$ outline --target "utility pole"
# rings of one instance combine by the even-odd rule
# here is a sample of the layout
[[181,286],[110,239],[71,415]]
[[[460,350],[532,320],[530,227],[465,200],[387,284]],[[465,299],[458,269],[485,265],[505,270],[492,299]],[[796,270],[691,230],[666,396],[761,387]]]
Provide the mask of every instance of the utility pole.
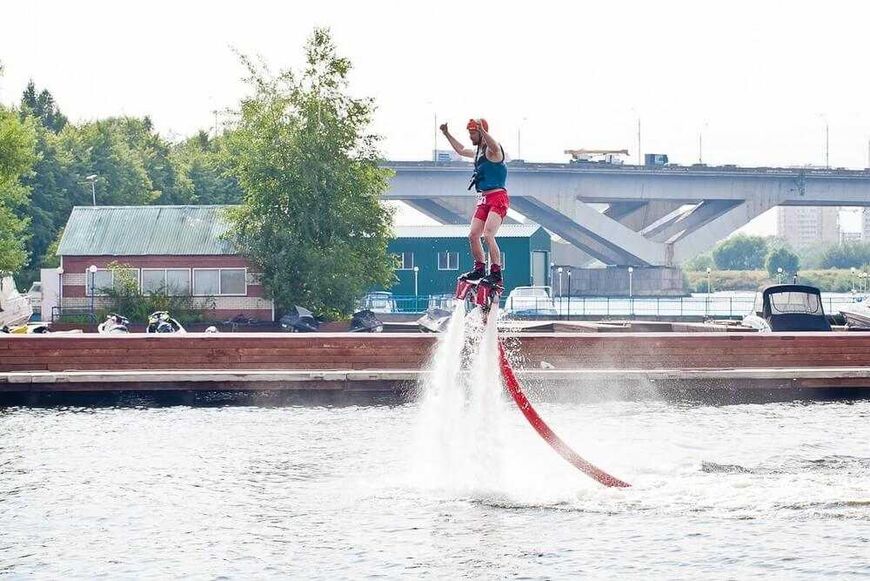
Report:
[[829,155],[829,125],[827,119],[826,120],[826,168],[830,170]]
[[637,155],[638,159],[637,164],[638,166],[642,165],[641,140],[641,120],[638,116],[637,125],[637,145],[638,153]]

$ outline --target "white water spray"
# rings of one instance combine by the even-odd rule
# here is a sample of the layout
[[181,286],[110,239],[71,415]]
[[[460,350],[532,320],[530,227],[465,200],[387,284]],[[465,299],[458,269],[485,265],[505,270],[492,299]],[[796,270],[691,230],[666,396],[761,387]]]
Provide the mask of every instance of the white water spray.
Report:
[[441,335],[428,367],[429,374],[421,385],[421,404],[415,451],[417,470],[425,486],[484,493],[503,489],[503,485],[507,448],[505,434],[505,422],[510,412],[503,390],[498,362],[497,331],[498,308],[494,305],[484,325],[479,308],[465,317],[465,302],[458,302],[446,332]]

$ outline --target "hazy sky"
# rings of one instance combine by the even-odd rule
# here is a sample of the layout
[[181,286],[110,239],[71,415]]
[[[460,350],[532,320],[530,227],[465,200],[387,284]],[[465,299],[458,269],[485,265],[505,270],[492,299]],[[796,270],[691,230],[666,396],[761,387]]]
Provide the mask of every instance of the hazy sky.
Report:
[[637,155],[637,118],[641,118],[642,152],[667,153],[675,163],[696,163],[699,157],[699,133],[703,133],[703,161],[710,164],[771,165],[825,164],[825,122],[830,129],[830,164],[835,167],[866,168],[870,135],[870,81],[868,75],[870,4],[859,2],[740,2],[478,2],[284,2],[135,2],[30,0],[8,3],[1,10],[0,59],[7,70],[0,82],[0,103],[16,102],[29,78],[53,93],[64,112],[76,121],[121,114],[150,115],[163,135],[183,136],[214,125],[213,110],[233,106],[244,92],[241,67],[231,49],[263,57],[275,68],[299,66],[303,44],[314,26],[330,26],[342,54],[353,60],[352,92],[377,99],[376,131],[384,136],[382,151],[391,159],[429,159],[436,117],[460,130],[469,116],[485,116],[512,157],[517,157],[517,131],[521,131],[521,157],[535,161],[565,161],[564,148],[625,148]]

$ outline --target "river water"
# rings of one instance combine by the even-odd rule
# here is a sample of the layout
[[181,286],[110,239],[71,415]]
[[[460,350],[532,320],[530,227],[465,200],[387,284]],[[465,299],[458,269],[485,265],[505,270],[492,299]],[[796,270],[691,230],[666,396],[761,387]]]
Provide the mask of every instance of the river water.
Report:
[[[587,459],[633,485],[626,489],[605,489],[562,460],[533,431],[493,379],[477,369],[470,384],[451,390],[449,357],[469,357],[454,344],[432,363],[445,382],[426,386],[419,400],[401,405],[242,407],[96,407],[8,408],[0,410],[0,574],[11,578],[208,579],[233,578],[564,578],[584,575],[593,578],[742,579],[752,577],[791,579],[870,577],[870,401],[715,406],[650,400],[535,404],[554,430]],[[457,330],[449,341],[466,341]]]
[[785,403],[712,407],[646,401],[538,406],[540,414],[584,456],[634,485],[627,490],[606,489],[585,477],[553,453],[515,412],[504,418],[504,447],[494,450],[487,472],[418,471],[425,459],[413,442],[421,405],[342,407],[285,407],[37,409],[16,408],[0,411],[0,571],[16,577],[67,578],[254,578],[281,577],[328,578],[379,575],[395,578],[518,577],[565,577],[583,573],[599,577],[746,578],[752,574],[792,579],[870,575],[870,403]]

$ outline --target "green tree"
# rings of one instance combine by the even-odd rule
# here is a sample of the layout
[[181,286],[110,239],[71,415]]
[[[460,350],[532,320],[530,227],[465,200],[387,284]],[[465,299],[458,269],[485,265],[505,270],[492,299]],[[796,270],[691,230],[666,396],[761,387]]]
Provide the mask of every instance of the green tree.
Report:
[[30,170],[36,158],[35,149],[35,128],[30,120],[21,120],[16,112],[0,106],[0,273],[8,273],[17,272],[27,262],[27,253],[25,243],[27,236],[28,220],[23,216],[28,200],[28,188],[20,181]]
[[224,162],[225,137],[211,138],[205,130],[176,145],[172,151],[171,158],[173,166],[190,182],[192,189],[189,203],[200,204],[240,204],[243,196],[237,179],[231,175]]
[[853,267],[858,268],[865,264],[870,263],[870,244],[866,243],[845,243],[831,246],[825,249],[822,253],[820,262],[821,268],[836,268],[847,269]]
[[[35,123],[37,160],[32,172],[23,179],[23,183],[30,189],[30,202],[25,213],[30,221],[32,235],[28,241],[27,248],[30,259],[28,265],[21,274],[21,283],[26,285],[38,278],[40,267],[47,257],[49,246],[65,223],[74,204],[86,202],[85,194],[78,182],[80,178],[72,169],[70,156],[59,145],[59,137],[41,124]],[[87,200],[88,204],[90,196],[88,191]]]
[[146,205],[152,203],[160,197],[161,191],[155,191],[141,151],[131,144],[132,139],[126,123],[112,118],[75,126],[69,125],[61,132],[59,145],[70,158],[70,168],[76,179],[76,190],[71,196],[76,204],[91,205],[91,185],[84,180],[85,176],[98,175],[95,185],[97,205]]
[[62,114],[57,106],[53,97],[47,88],[38,93],[33,81],[31,79],[22,95],[20,112],[23,116],[31,115],[37,118],[42,126],[56,134],[60,132],[68,123],[67,118]]
[[713,268],[715,265],[711,253],[704,253],[696,256],[686,262],[684,266],[684,270],[691,271],[706,271],[707,268]]
[[720,243],[712,252],[713,259],[717,268],[723,270],[758,270],[763,267],[767,253],[767,242],[764,238],[756,236],[736,235]]
[[379,203],[388,186],[389,172],[379,167],[376,146],[377,138],[368,132],[374,105],[370,99],[355,99],[347,94],[347,77],[352,63],[338,56],[328,30],[316,29],[305,47],[306,67],[299,75],[289,70],[273,76],[243,57],[253,94],[242,100],[238,125],[227,137],[226,160],[245,194],[243,206],[231,212],[232,238],[263,274],[263,286],[281,309],[300,303],[326,317],[351,313],[356,300],[368,289],[376,285],[389,286],[393,281],[392,260],[386,252],[391,233],[391,212]]
[[777,277],[779,273],[777,269],[781,268],[784,276],[791,276],[798,272],[800,265],[800,259],[798,255],[783,245],[771,250],[766,257],[765,268],[771,277]]

